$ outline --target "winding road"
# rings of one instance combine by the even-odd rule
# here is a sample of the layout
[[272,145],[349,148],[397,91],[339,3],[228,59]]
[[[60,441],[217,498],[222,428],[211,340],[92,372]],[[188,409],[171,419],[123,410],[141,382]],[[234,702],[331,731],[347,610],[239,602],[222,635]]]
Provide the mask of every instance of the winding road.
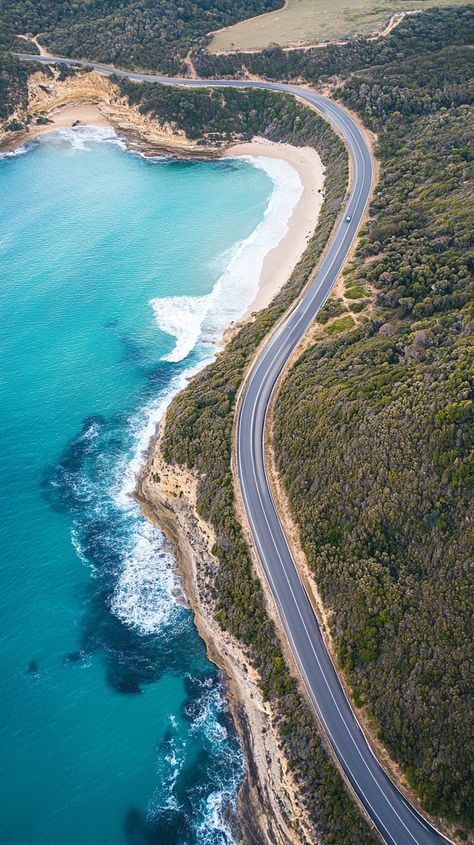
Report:
[[272,495],[265,467],[265,419],[276,382],[291,354],[326,300],[342,268],[358,229],[369,198],[372,180],[372,161],[363,134],[349,114],[333,102],[304,87],[261,81],[175,79],[147,74],[121,71],[96,63],[26,54],[20,54],[23,60],[72,65],[86,65],[103,74],[114,74],[143,82],[202,87],[260,88],[292,94],[316,109],[330,122],[344,139],[351,158],[351,186],[344,212],[321,262],[304,293],[264,344],[254,361],[246,382],[239,411],[237,439],[238,476],[248,518],[256,547],[281,616],[291,648],[312,703],[340,765],[358,798],[384,841],[390,845],[440,845],[449,841],[418,813],[400,792],[379,763],[368,744],[344,691],[333,663],[324,643],[316,617],[291,553]]

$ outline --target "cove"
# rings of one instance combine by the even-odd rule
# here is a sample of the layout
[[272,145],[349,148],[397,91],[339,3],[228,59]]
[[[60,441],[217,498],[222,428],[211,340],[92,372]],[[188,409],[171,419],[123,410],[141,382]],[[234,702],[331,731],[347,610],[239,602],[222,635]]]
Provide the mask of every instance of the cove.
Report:
[[231,845],[229,818],[243,773],[243,755],[225,703],[220,675],[208,659],[189,612],[183,605],[169,547],[158,529],[145,521],[129,495],[146,443],[171,394],[184,385],[190,373],[212,357],[223,328],[246,309],[250,275],[235,271],[252,265],[252,235],[265,218],[276,177],[249,162],[230,159],[211,162],[151,161],[124,151],[113,133],[84,128],[53,133],[21,153],[0,159],[1,387],[2,434],[0,504],[2,518],[1,641],[3,719],[0,728],[0,753],[8,772],[2,780],[0,841],[13,845],[152,845]]

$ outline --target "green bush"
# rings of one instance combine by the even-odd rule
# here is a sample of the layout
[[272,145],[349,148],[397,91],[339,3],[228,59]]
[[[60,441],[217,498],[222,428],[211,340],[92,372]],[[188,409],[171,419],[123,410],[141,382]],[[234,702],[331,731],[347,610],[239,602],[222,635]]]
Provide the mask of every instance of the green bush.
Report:
[[347,289],[344,294],[347,299],[353,300],[357,300],[362,298],[367,295],[367,290],[361,285],[353,285]]
[[332,335],[337,334],[344,331],[349,328],[353,327],[355,325],[355,321],[351,315],[348,315],[336,320],[330,324],[325,327],[325,333],[328,335]]

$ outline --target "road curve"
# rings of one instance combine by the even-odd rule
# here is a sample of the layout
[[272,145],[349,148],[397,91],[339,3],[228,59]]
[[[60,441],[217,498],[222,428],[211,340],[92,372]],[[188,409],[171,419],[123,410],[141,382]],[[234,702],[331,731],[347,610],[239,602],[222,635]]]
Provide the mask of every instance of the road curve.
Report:
[[265,418],[276,382],[291,354],[327,298],[341,270],[359,226],[369,198],[372,176],[372,162],[364,137],[354,120],[335,103],[306,88],[278,83],[237,80],[203,80],[172,78],[117,70],[97,63],[19,53],[22,60],[88,66],[105,75],[113,74],[139,81],[191,87],[214,87],[259,88],[292,94],[318,110],[336,129],[344,139],[350,154],[352,169],[352,184],[343,215],[323,259],[301,298],[279,325],[257,356],[248,375],[239,411],[237,439],[238,474],[244,502],[255,544],[281,616],[289,642],[311,700],[342,769],[381,837],[390,845],[445,845],[449,841],[418,813],[395,786],[373,754],[346,696],[321,634],[315,615],[289,548],[272,495],[265,468]]

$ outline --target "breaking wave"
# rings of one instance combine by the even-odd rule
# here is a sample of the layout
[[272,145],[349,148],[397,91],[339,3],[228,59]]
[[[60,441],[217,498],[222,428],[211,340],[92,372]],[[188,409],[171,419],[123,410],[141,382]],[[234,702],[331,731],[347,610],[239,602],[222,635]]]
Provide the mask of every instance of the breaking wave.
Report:
[[[182,717],[184,726],[172,721],[156,759],[159,785],[143,817],[135,814],[129,821],[136,829],[156,832],[155,841],[166,841],[167,831],[183,830],[182,844],[233,845],[228,815],[235,809],[236,794],[244,772],[242,751],[228,715],[218,672],[206,662],[201,672],[189,672],[191,616],[179,599],[180,587],[170,546],[160,530],[144,519],[132,495],[150,442],[173,396],[183,389],[191,376],[212,360],[225,329],[244,314],[255,297],[265,257],[287,233],[289,220],[303,189],[298,173],[283,161],[268,158],[250,159],[251,163],[265,169],[275,185],[262,220],[252,234],[218,258],[223,269],[211,292],[204,296],[176,296],[151,299],[151,304],[158,328],[175,339],[174,349],[162,358],[166,384],[157,397],[132,412],[128,418],[89,418],[45,482],[51,502],[74,516],[71,541],[81,561],[90,568],[95,588],[90,626],[85,632],[83,650],[97,647],[98,639],[108,660],[108,679],[119,692],[138,692],[175,666],[185,674],[187,698]],[[72,149],[86,150],[90,142],[99,141],[123,144],[113,131],[98,126],[59,130],[47,137],[55,143],[68,143]],[[192,788],[189,784],[189,766],[195,767],[198,775]],[[179,369],[165,366],[185,362]],[[97,619],[101,620],[97,635]]]
[[272,179],[274,187],[262,220],[252,233],[220,258],[226,267],[211,292],[204,296],[178,296],[154,298],[151,302],[157,324],[160,330],[174,337],[176,341],[174,348],[162,359],[171,362],[179,362],[186,358],[197,345],[216,347],[226,328],[244,315],[254,299],[258,288],[264,262],[268,253],[278,245],[287,232],[290,218],[303,192],[303,186],[298,172],[285,161],[266,157],[245,157],[249,162],[264,169]]
[[134,628],[144,635],[158,633],[173,621],[175,614],[175,596],[177,585],[174,569],[174,561],[170,550],[161,533],[151,524],[139,519],[139,524],[134,535],[131,549],[125,554],[117,585],[112,596],[110,606],[112,612],[125,624]]
[[113,128],[102,126],[93,126],[85,125],[68,128],[60,128],[52,130],[48,135],[48,142],[59,143],[66,143],[74,150],[90,150],[89,144],[92,142],[106,142],[115,144],[119,146],[123,149],[126,149],[126,144],[117,134]]

